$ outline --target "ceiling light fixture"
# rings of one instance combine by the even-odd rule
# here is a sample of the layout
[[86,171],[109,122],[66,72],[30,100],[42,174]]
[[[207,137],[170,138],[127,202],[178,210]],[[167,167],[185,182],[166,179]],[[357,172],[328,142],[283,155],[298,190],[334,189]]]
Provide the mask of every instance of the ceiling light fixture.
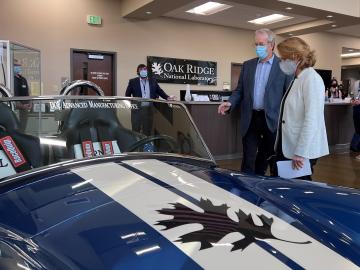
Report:
[[336,26],[338,25],[335,24],[331,25],[331,27],[338,27]]
[[355,50],[351,49],[348,49],[349,52],[353,52]]
[[266,25],[275,23],[286,20],[292,19],[294,17],[287,16],[280,14],[274,14],[259,18],[258,18],[247,22],[261,25]]
[[354,53],[349,53],[341,54],[341,57],[344,58],[359,57],[360,57],[360,52],[352,52]]
[[293,36],[293,34],[291,33],[287,34],[290,36]]
[[146,13],[147,15],[151,15],[153,13],[151,11],[147,11]]
[[189,13],[201,15],[210,15],[223,11],[232,7],[231,5],[223,4],[216,2],[210,1],[206,3],[196,7],[185,12]]
[[327,15],[326,18],[333,18],[333,15]]
[[287,7],[284,9],[288,10],[292,10],[294,8],[290,7]]

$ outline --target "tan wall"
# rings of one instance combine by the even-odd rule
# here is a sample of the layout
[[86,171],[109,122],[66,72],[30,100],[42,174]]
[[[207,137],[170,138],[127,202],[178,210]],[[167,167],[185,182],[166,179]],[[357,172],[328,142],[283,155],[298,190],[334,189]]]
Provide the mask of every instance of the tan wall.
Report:
[[[254,56],[253,45],[253,32],[235,29],[163,18],[151,21],[135,21],[120,19],[119,0],[108,0],[104,1],[92,0],[53,0],[49,1],[37,0],[3,0],[0,12],[0,39],[8,39],[40,49],[42,54],[42,75],[45,94],[56,94],[60,87],[61,77],[70,77],[70,48],[90,49],[95,50],[114,51],[118,53],[117,86],[119,95],[123,95],[129,79],[135,76],[135,69],[137,64],[145,62],[147,55],[163,56],[215,61],[218,62],[218,70],[219,82],[217,87],[196,86],[192,89],[221,89],[223,81],[230,82],[230,68],[231,62],[242,62],[246,59]],[[87,26],[86,19],[87,14],[95,14],[103,17],[103,27],[98,27]],[[179,95],[179,90],[184,86],[172,84],[163,84],[162,87],[170,94]],[[7,14],[17,14],[16,18]]]
[[356,65],[359,66],[360,64],[360,57],[355,57],[357,58],[346,58],[342,60],[342,64],[343,66],[347,66],[352,65],[352,66]]
[[[316,67],[326,69],[332,69],[333,75],[339,79],[341,76],[341,65],[348,65],[349,61],[341,58],[342,47],[355,48],[360,48],[360,38],[351,37],[329,33],[315,33],[299,36],[307,41],[312,48],[316,50],[317,60]],[[358,61],[356,60],[352,60],[352,65]]]
[[[0,11],[0,39],[9,39],[41,50],[42,75],[44,94],[57,94],[60,87],[61,77],[70,77],[70,48],[112,51],[117,52],[117,95],[123,95],[129,78],[134,77],[137,64],[145,62],[147,55],[162,56],[216,61],[218,65],[218,86],[195,86],[191,89],[221,89],[223,81],[230,82],[230,70],[231,62],[242,62],[247,59],[255,56],[253,44],[253,32],[238,29],[164,18],[148,21],[121,20],[119,0],[53,0],[49,1],[39,0],[2,0],[2,5]],[[340,54],[342,46],[360,48],[360,39],[346,37],[330,34],[312,34],[304,36],[318,52],[318,67],[333,69],[335,74],[339,77],[341,63]],[[87,26],[86,16],[90,14],[103,16],[103,26],[99,27]],[[179,90],[184,86],[173,84],[162,84],[163,89],[172,94],[179,96]]]

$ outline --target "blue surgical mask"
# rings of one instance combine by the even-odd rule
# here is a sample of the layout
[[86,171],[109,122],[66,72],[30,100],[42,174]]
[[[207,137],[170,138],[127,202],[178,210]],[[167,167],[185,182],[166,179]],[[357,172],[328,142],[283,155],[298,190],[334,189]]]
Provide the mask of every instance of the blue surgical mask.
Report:
[[20,74],[22,71],[22,67],[20,66],[14,66],[14,73],[16,74]]
[[148,76],[148,71],[146,70],[140,70],[140,77],[145,78]]
[[284,60],[280,61],[279,65],[281,70],[287,75],[291,75],[295,74],[295,73],[297,69],[298,63],[293,60],[289,59]]
[[256,53],[257,55],[260,59],[261,60],[265,59],[268,55],[267,48],[268,47],[261,45],[257,45],[256,48]]

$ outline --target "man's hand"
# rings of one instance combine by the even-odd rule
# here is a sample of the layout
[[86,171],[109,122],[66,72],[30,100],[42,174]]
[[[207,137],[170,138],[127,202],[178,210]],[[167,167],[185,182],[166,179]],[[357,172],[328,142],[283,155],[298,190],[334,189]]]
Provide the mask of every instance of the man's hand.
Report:
[[225,115],[227,111],[229,111],[231,107],[231,103],[229,102],[223,102],[223,103],[219,105],[218,109],[218,113],[222,115]]
[[176,97],[173,95],[171,96],[170,96],[166,99],[169,101],[176,101]]
[[360,100],[358,99],[352,99],[351,102],[352,105],[357,106],[355,105],[360,105]]
[[303,157],[295,155],[292,159],[292,168],[297,170],[301,169],[304,165],[304,161],[305,159]]

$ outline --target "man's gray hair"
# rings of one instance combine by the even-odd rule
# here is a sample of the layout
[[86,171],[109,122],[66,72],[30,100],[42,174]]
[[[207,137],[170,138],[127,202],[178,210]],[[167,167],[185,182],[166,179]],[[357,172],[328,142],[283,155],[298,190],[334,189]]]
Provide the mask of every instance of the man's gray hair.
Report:
[[255,35],[260,34],[266,34],[267,36],[267,38],[268,42],[272,44],[273,46],[275,43],[275,36],[274,31],[273,33],[270,29],[264,28],[260,29],[259,29],[255,31]]

